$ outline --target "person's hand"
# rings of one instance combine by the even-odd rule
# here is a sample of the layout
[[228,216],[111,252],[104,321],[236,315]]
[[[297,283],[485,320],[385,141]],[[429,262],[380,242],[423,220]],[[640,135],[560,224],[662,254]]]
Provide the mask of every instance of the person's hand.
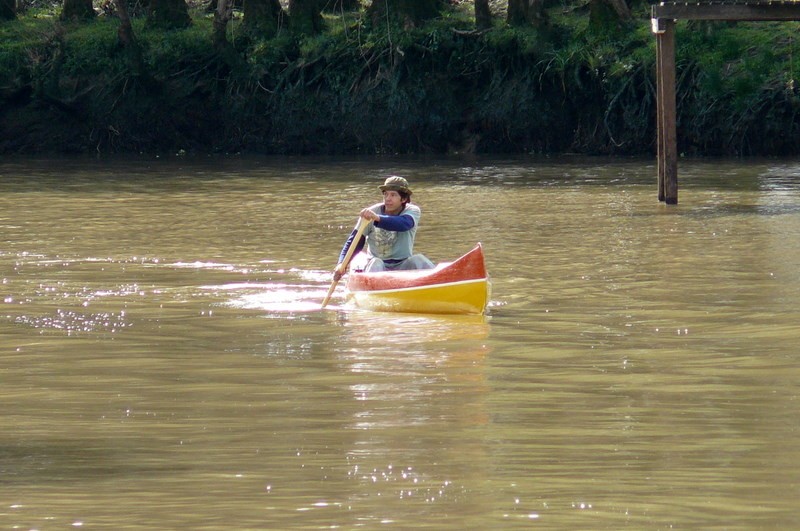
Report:
[[378,214],[367,208],[364,208],[360,213],[360,217],[368,221],[378,221],[380,218]]
[[334,270],[333,275],[333,281],[337,282],[341,279],[344,274],[344,272],[341,268],[341,264],[338,264]]

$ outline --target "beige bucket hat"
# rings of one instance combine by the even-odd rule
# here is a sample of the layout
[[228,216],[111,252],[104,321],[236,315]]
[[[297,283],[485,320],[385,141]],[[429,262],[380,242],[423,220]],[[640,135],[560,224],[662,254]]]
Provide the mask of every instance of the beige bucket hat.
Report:
[[408,182],[405,178],[398,176],[389,176],[385,181],[383,185],[379,186],[379,189],[383,192],[388,190],[392,190],[400,192],[411,193]]

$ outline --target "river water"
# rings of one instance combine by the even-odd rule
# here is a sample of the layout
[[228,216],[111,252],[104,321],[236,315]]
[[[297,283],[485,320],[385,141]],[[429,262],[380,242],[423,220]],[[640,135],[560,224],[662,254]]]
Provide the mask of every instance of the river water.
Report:
[[[180,158],[127,160],[7,160],[0,162],[0,525],[5,529],[282,529],[355,528],[502,529],[717,529],[796,528],[800,523],[800,383],[800,163],[788,161],[680,161],[680,204],[671,207],[658,202],[654,161],[593,159],[298,159]],[[377,187],[389,173],[407,176],[423,213],[416,249],[436,261],[453,259],[482,241],[493,286],[488,317],[458,317],[370,313],[347,308],[339,286],[329,307],[320,311],[336,258],[360,208],[381,199]]]

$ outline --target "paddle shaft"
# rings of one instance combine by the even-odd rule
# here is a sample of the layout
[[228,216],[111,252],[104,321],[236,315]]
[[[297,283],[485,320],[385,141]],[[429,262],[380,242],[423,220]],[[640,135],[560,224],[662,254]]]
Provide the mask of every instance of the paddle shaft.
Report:
[[[352,256],[354,251],[357,246],[364,231],[370,222],[363,218],[359,217],[356,229],[356,234],[349,247],[341,264],[343,273],[346,269]],[[320,308],[325,308],[329,301],[333,293],[335,288],[338,283],[338,279],[334,279],[331,284]]]

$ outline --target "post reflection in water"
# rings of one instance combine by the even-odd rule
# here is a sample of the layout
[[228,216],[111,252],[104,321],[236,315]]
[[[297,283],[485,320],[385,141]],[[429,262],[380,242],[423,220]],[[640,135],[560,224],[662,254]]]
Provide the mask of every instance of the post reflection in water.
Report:
[[[800,166],[793,162],[681,161],[681,205],[666,207],[655,198],[655,170],[650,161],[547,159],[428,160],[188,159],[151,161],[1,161],[0,170],[0,526],[24,529],[249,529],[417,527],[441,529],[796,528],[800,451],[796,436],[800,294]],[[452,260],[481,241],[493,287],[488,317],[359,312],[345,304],[341,284],[327,309],[320,310],[339,251],[361,208],[378,200],[377,186],[388,173],[408,176],[424,214],[415,247],[436,262]]]

